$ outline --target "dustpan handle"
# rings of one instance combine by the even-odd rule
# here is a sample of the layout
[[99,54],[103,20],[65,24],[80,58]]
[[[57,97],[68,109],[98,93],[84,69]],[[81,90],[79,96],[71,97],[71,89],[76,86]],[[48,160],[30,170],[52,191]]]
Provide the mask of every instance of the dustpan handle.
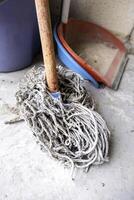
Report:
[[62,14],[61,19],[62,23],[66,24],[67,22],[68,24],[69,13],[71,0],[63,0],[62,10]]
[[45,65],[45,70],[46,78],[49,90],[51,91],[49,92],[54,92],[58,91],[58,81],[56,69],[56,62],[54,48],[52,32],[51,23],[50,13],[49,6],[49,0],[35,0],[36,9],[38,21],[40,36],[41,40],[43,57]]

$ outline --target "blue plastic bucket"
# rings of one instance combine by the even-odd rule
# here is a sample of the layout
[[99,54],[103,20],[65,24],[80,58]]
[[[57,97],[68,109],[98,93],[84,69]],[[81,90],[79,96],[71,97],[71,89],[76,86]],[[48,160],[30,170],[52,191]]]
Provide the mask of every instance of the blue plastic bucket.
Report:
[[35,9],[34,0],[0,0],[0,72],[6,72],[15,71],[24,68],[32,63],[33,57],[38,51],[40,47],[38,28]]

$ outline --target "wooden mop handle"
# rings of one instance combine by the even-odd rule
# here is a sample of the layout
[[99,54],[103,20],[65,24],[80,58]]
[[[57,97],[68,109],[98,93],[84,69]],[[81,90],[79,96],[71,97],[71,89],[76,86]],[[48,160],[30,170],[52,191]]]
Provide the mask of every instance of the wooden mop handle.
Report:
[[45,67],[46,80],[47,80],[48,87],[50,91],[50,92],[54,92],[58,91],[58,81],[56,69],[56,62],[54,48],[52,32],[51,23],[50,13],[49,6],[49,0],[35,0],[36,9],[38,21],[39,28],[41,41],[42,46],[42,50]]

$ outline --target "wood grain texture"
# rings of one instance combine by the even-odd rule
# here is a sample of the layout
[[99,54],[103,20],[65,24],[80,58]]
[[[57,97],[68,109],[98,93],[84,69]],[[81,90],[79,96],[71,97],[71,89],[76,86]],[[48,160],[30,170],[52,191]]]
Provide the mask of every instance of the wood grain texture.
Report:
[[58,91],[58,81],[56,69],[56,62],[54,48],[52,32],[51,23],[50,13],[49,6],[49,0],[35,0],[36,9],[38,21],[40,34],[41,42],[42,46],[42,50],[44,62],[45,67],[46,77],[47,82],[50,92],[54,92]]

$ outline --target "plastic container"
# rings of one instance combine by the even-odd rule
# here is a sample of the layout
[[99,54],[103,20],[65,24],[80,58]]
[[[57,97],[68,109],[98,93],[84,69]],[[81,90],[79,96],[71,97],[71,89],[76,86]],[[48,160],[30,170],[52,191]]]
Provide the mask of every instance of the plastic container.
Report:
[[34,2],[33,0],[6,0],[4,1],[0,1],[0,72],[9,72],[18,70],[26,67],[32,63],[33,57],[38,51],[40,47],[39,35],[38,30],[35,7]]
[[81,20],[73,19],[69,19],[67,24],[60,23],[57,29],[58,36],[61,43],[67,51],[81,67],[87,71],[95,80],[108,86],[114,89],[118,89],[119,84],[126,64],[128,60],[127,55],[127,50],[122,42],[113,34],[109,31],[102,27],[94,23]]
[[85,79],[89,81],[97,88],[99,88],[99,85],[95,79],[85,70],[75,61],[62,45],[57,35],[57,29],[55,26],[54,33],[54,38],[56,42],[57,46],[57,53],[59,58],[62,62],[62,63],[73,71],[79,74]]

